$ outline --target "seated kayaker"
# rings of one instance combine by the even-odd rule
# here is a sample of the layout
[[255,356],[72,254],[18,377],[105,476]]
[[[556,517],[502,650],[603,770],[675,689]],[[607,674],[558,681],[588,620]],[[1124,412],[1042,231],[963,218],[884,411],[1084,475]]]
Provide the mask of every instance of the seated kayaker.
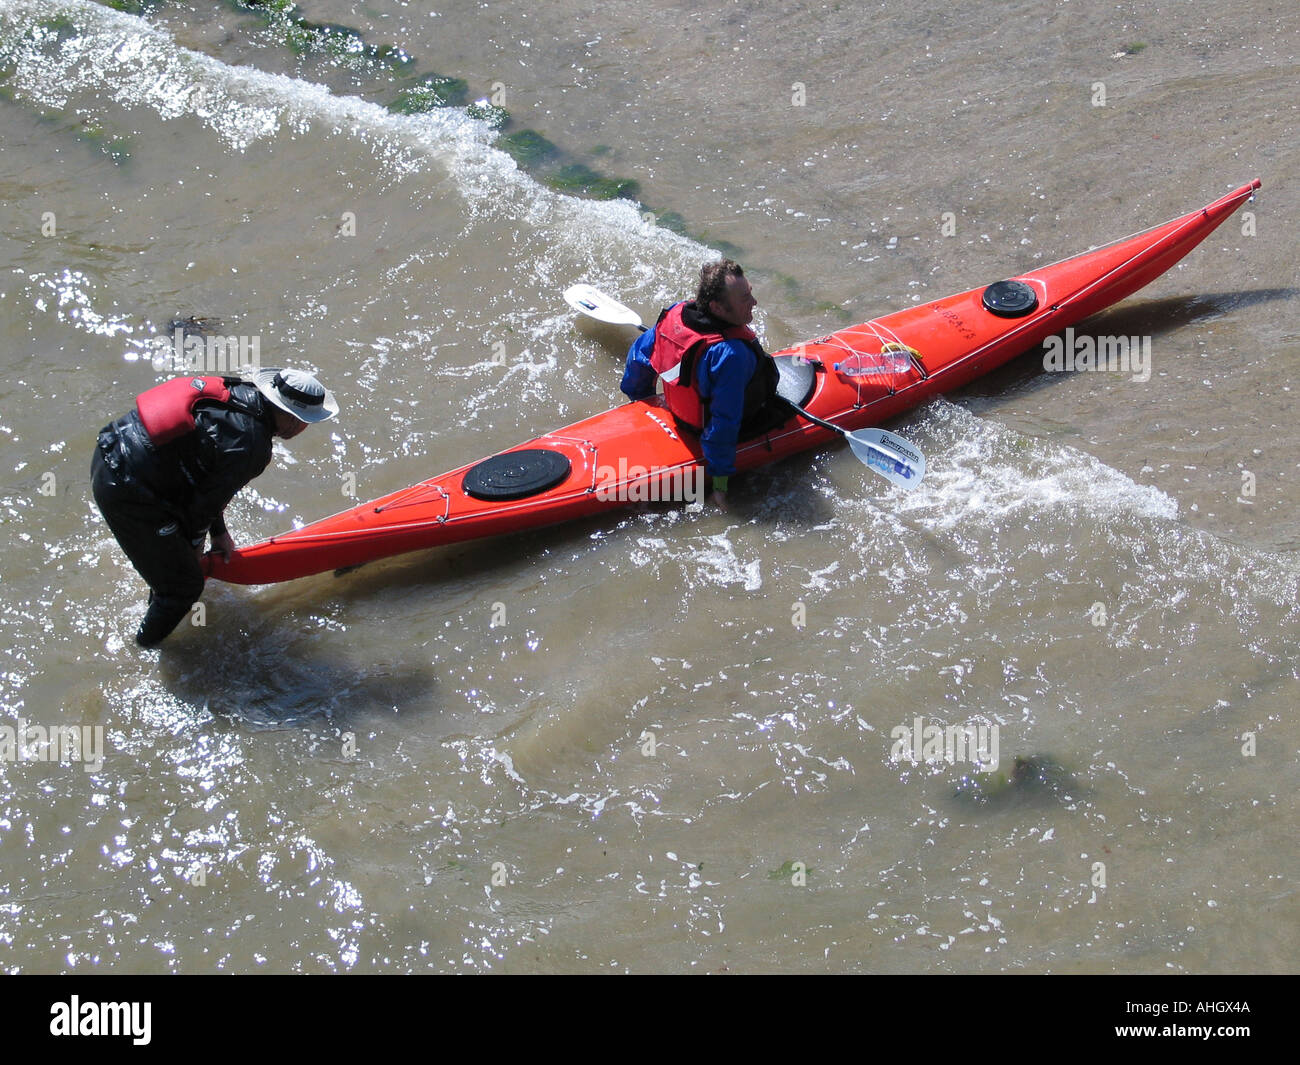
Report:
[[312,423],[333,417],[339,409],[332,395],[312,376],[302,371],[266,369],[252,381],[218,377],[176,378],[141,394],[134,409],[101,430],[92,460],[93,495],[110,529],[150,589],[148,608],[135,638],[142,647],[155,647],[176,627],[202,593],[205,580],[200,556],[210,533],[214,550],[228,559],[235,546],[222,515],[232,497],[270,464],[273,437],[291,439]]
[[655,327],[642,334],[630,348],[620,389],[633,401],[653,396],[657,379],[663,379],[666,404],[680,426],[701,436],[707,478],[711,478],[711,500],[724,507],[730,476],[734,473],[737,441],[759,435],[790,418],[790,411],[775,400],[779,374],[774,360],[762,348],[749,326],[757,302],[739,264],[726,258],[703,266],[695,300],[680,302],[662,312]]

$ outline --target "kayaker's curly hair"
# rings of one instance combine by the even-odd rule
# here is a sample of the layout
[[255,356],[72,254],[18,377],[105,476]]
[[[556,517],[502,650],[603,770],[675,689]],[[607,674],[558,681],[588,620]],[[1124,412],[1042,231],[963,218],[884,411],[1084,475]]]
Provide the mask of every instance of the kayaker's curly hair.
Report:
[[695,302],[701,310],[707,311],[711,302],[715,300],[722,300],[730,277],[744,277],[743,268],[736,262],[730,259],[723,259],[705,265],[700,271],[700,280]]

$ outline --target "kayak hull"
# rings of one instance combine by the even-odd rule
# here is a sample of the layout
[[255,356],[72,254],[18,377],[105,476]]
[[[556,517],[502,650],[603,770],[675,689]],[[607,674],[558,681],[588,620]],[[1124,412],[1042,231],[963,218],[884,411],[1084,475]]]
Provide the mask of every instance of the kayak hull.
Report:
[[[1122,300],[1164,273],[1206,238],[1261,186],[1257,179],[1201,209],[1131,237],[1010,279],[1031,309],[991,310],[983,287],[889,314],[776,354],[794,380],[798,363],[815,371],[803,407],[848,431],[885,421],[987,373],[1079,321]],[[466,478],[480,463],[470,464],[287,533],[236,550],[228,562],[211,554],[204,557],[208,576],[235,584],[275,583],[410,552],[574,520],[638,502],[697,498],[703,491],[703,457],[698,439],[679,429],[659,397],[625,404],[509,449],[500,456],[541,449],[567,459],[568,473],[548,488],[515,499],[479,498],[466,489]],[[797,417],[737,448],[737,470],[749,470],[829,442],[839,435]],[[852,378],[832,368],[850,355],[876,355],[886,345],[904,345],[917,353],[910,366]]]

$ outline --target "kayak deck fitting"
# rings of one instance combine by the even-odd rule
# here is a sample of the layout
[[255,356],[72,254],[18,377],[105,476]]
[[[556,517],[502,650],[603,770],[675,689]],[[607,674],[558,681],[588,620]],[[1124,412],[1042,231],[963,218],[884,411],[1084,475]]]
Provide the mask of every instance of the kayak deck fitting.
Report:
[[[203,559],[208,576],[233,583],[262,585],[352,567],[389,556],[578,519],[640,500],[673,498],[670,487],[684,484],[703,464],[699,439],[680,431],[659,396],[622,405],[494,455],[297,529],[236,550],[228,562],[211,553]],[[856,429],[887,420],[989,372],[1069,326],[1124,299],[1175,265],[1261,187],[1256,179],[1203,208],[1104,247],[985,286],[885,315],[777,353],[784,398],[845,429]],[[833,441],[837,434],[793,415],[786,423],[737,447],[736,470],[745,471]],[[833,368],[850,356],[882,356],[877,372],[850,376]]]

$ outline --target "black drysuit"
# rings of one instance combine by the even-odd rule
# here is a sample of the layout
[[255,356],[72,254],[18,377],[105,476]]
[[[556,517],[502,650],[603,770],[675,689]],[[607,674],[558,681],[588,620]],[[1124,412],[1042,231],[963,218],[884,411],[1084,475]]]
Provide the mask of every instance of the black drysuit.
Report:
[[145,647],[158,643],[174,629],[203,591],[204,577],[196,548],[201,548],[210,530],[215,537],[226,531],[221,513],[234,495],[268,466],[271,457],[275,407],[250,384],[235,384],[231,389],[232,405],[202,400],[194,410],[195,430],[163,445],[154,445],[134,409],[101,430],[92,462],[93,496],[113,534],[151,590],[149,607],[136,639]]

